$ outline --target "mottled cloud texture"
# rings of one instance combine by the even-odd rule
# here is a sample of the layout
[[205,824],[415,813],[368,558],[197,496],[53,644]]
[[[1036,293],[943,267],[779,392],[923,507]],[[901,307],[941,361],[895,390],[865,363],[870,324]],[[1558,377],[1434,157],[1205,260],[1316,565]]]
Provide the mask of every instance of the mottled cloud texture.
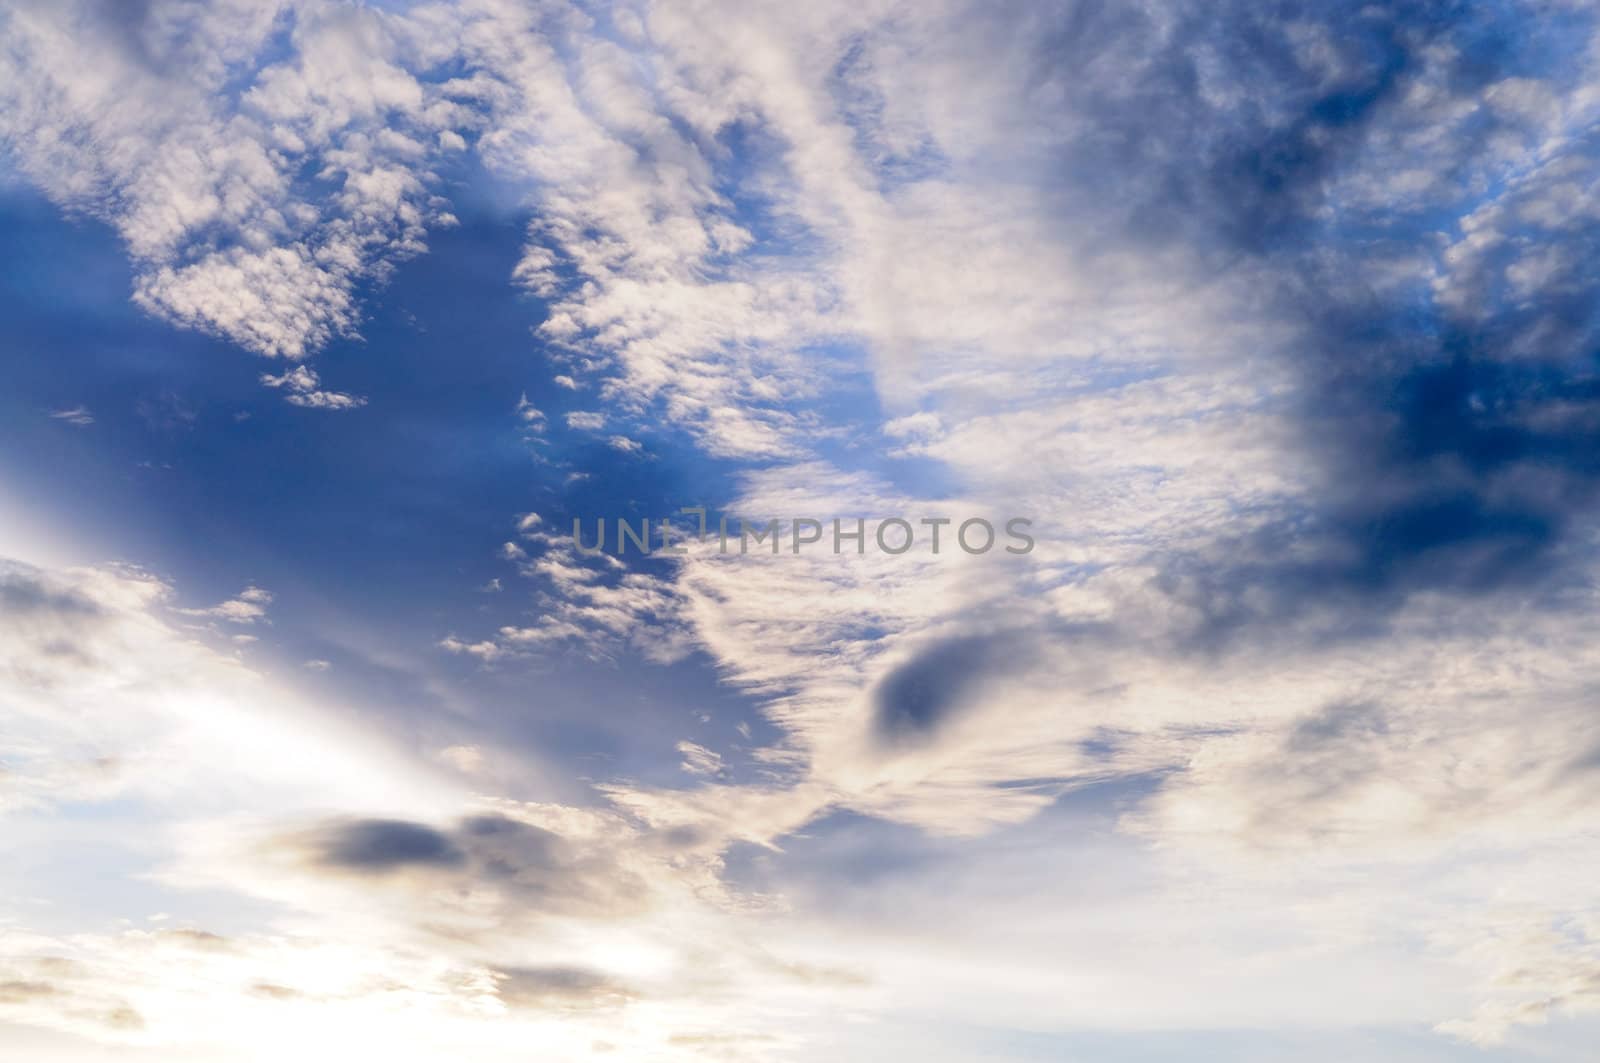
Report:
[[[446,614],[422,579],[406,606],[438,630],[381,658],[390,686],[301,686],[306,669],[338,678],[321,648],[246,659],[237,638],[286,639],[277,584],[239,570],[219,599],[132,565],[56,566],[14,544],[0,570],[0,807],[25,838],[72,837],[99,813],[138,827],[109,877],[209,901],[161,922],[97,896],[80,923],[19,865],[0,919],[0,1023],[167,1058],[773,1059],[1036,1058],[1173,1059],[1220,1031],[1323,1037],[1219,1058],[1579,1059],[1600,1002],[1595,514],[1600,496],[1600,27],[1589,3],[903,3],[93,2],[13,0],[0,15],[0,132],[8,175],[122,241],[141,313],[221,339],[305,419],[391,416],[344,372],[386,372],[362,331],[395,276],[483,187],[516,237],[502,297],[535,308],[525,360],[550,389],[502,395],[503,434],[565,479],[478,522],[496,604]],[[727,552],[688,536],[681,557],[585,555],[568,534],[573,517],[625,516],[652,479],[720,518],[1030,517],[1031,553]],[[669,687],[705,704],[667,722],[650,762],[575,757],[566,742]],[[473,699],[508,676],[571,713],[542,730],[497,717]],[[72,401],[38,414],[82,439],[106,416]],[[419,688],[449,708],[422,722],[394,701]],[[753,709],[736,727],[709,727],[727,698]],[[376,532],[414,518],[406,495]],[[465,357],[441,337],[439,372]]]

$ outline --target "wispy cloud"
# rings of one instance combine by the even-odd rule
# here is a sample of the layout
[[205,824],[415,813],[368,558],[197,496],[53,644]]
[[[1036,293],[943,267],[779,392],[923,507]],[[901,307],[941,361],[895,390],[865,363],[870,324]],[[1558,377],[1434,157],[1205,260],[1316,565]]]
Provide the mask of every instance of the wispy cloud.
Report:
[[270,592],[255,586],[248,586],[236,597],[207,608],[178,608],[173,610],[183,615],[219,619],[238,624],[252,624],[265,618],[273,596]]
[[83,427],[94,423],[95,418],[86,407],[80,405],[53,411],[49,414],[53,418],[78,427]]
[[[0,127],[15,168],[64,208],[102,218],[126,244],[140,308],[284,363],[258,379],[297,407],[352,411],[368,400],[326,387],[307,359],[361,332],[364,299],[453,216],[446,194],[486,175],[520,210],[504,264],[506,297],[536,308],[527,372],[494,374],[500,433],[513,395],[517,458],[581,449],[596,463],[463,505],[441,528],[497,510],[461,583],[468,601],[384,599],[431,620],[420,653],[472,691],[455,714],[372,713],[374,733],[321,742],[343,718],[194,641],[172,617],[264,625],[272,595],[256,586],[211,607],[174,608],[168,583],[133,569],[4,568],[0,698],[21,716],[2,751],[14,811],[137,797],[161,829],[156,878],[291,913],[225,938],[144,929],[57,936],[7,915],[0,998],[5,1015],[113,1041],[286,1044],[279,1008],[394,1049],[674,1058],[880,1058],[890,1014],[932,1031],[1421,1028],[1491,1047],[1548,1018],[1596,1011],[1591,832],[1600,736],[1592,721],[1596,388],[1600,45],[1582,5],[1338,5],[1294,14],[1263,5],[647,4],[637,8],[482,0],[365,6],[298,0],[278,4],[16,5],[0,17]],[[1040,542],[1029,556],[687,553],[643,560],[576,551],[567,509],[662,486],[676,444],[730,519],[1027,515]],[[550,713],[568,699],[622,716],[659,686],[706,700],[602,772],[606,742]],[[336,675],[302,648],[287,660],[300,683],[360,682],[343,655]],[[498,745],[477,697],[525,682]],[[722,695],[754,710],[736,724],[716,716]],[[817,1032],[816,1015],[849,1015],[848,1032]],[[75,427],[94,423],[82,405],[49,414]],[[228,1008],[193,1006],[226,983]]]
[[356,409],[366,404],[365,398],[344,393],[321,389],[319,376],[307,366],[301,365],[277,375],[265,374],[260,375],[260,382],[267,387],[285,390],[287,400],[290,404],[314,409],[343,410]]

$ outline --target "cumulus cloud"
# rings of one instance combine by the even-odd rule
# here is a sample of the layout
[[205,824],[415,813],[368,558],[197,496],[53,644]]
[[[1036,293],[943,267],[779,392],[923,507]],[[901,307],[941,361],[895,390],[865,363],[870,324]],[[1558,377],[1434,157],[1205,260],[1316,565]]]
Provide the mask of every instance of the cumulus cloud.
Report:
[[604,428],[606,421],[605,415],[597,412],[585,411],[577,411],[566,414],[565,421],[569,428],[586,431],[597,431]]
[[[298,359],[357,329],[359,286],[381,280],[393,263],[422,249],[425,228],[451,220],[432,190],[438,180],[430,167],[444,135],[470,120],[424,73],[440,58],[405,22],[372,9],[311,2],[203,5],[167,4],[114,14],[96,4],[22,4],[3,15],[9,47],[0,63],[0,97],[12,163],[62,206],[102,218],[118,231],[135,263],[133,299],[148,312],[222,336],[260,354]],[[338,406],[334,393],[295,388],[301,405]]]

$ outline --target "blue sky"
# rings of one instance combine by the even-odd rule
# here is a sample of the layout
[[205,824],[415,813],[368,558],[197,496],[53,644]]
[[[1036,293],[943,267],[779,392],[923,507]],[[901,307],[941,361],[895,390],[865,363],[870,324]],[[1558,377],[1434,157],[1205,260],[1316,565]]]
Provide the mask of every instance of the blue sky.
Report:
[[[1591,4],[669,3],[10,0],[0,14],[0,654],[0,1054],[37,1059],[558,1059],[1583,1060],[1600,1005],[1592,623],[1596,603],[1600,38]],[[781,550],[619,554],[616,522],[692,518],[782,525]],[[1030,520],[1030,550],[960,550],[958,525]],[[572,521],[609,522],[612,550],[575,550]],[[861,519],[863,550],[830,550],[832,523]],[[916,533],[903,554],[874,537],[896,517]],[[791,545],[801,517],[818,521],[819,545]]]

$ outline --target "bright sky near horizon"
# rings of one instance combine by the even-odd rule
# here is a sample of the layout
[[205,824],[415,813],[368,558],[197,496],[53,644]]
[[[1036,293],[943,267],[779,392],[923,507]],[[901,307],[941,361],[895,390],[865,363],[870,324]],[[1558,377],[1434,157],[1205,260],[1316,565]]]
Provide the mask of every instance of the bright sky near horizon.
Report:
[[[0,0],[0,999],[0,1060],[578,1060],[1585,1061],[1600,1035],[1600,641],[1600,9],[1590,0],[1375,3],[817,0]],[[575,549],[571,528],[673,520],[684,553]],[[780,522],[777,551],[695,538],[696,507],[716,526]],[[834,520],[865,535],[833,550]]]

